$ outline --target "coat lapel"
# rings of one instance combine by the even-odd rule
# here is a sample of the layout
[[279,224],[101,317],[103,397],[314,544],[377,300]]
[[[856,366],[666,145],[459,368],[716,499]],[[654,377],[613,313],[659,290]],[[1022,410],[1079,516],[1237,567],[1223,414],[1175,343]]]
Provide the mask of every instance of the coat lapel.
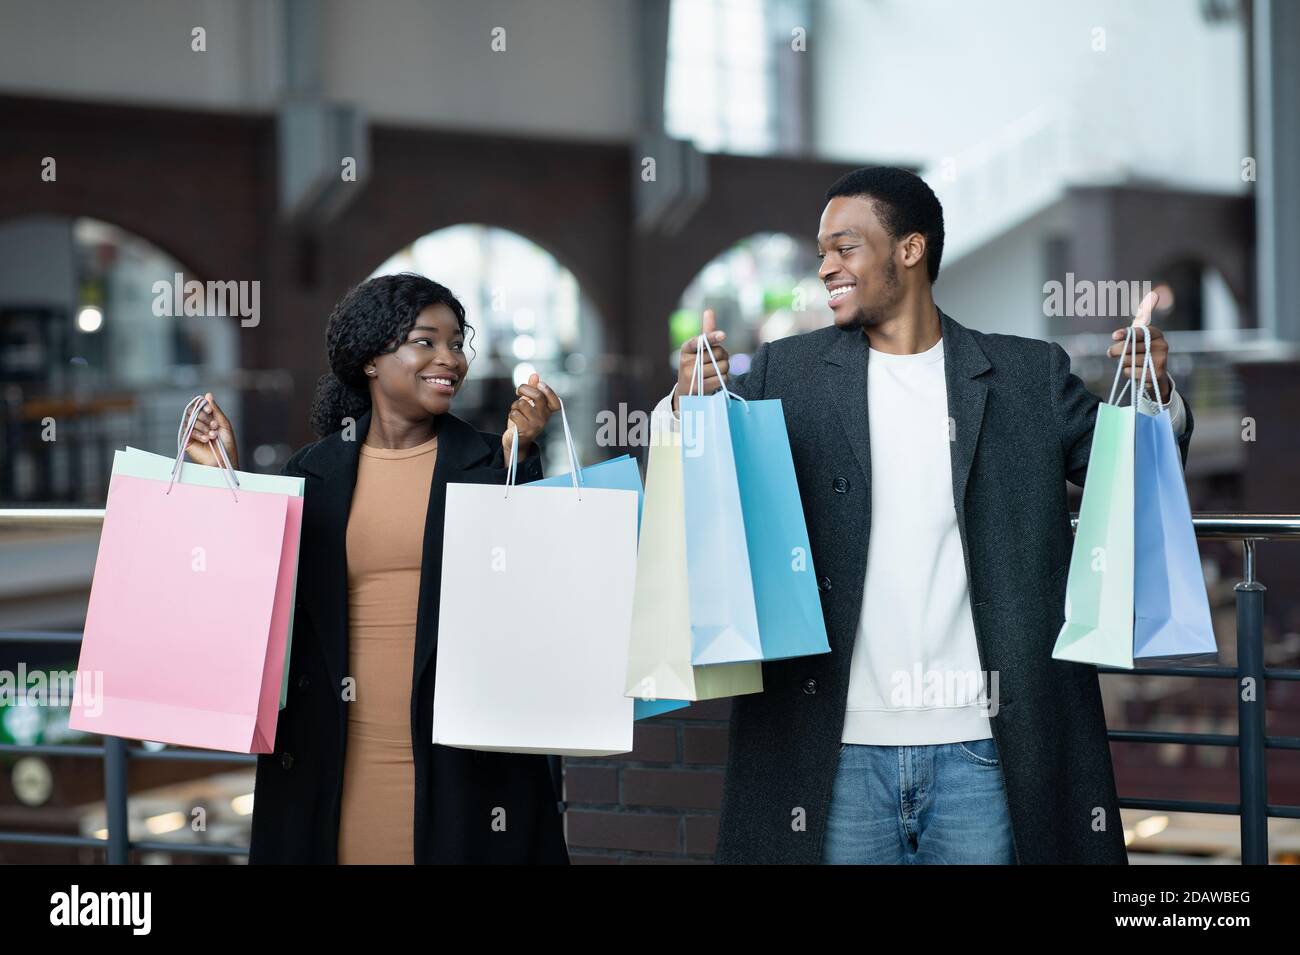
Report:
[[299,466],[304,473],[319,479],[319,483],[306,489],[304,524],[315,525],[320,551],[309,556],[314,565],[310,573],[300,572],[300,579],[310,581],[315,586],[300,589],[304,603],[308,604],[332,686],[337,694],[347,670],[348,598],[346,552],[346,530],[356,478],[360,446],[368,430],[371,415],[368,411],[356,423],[355,432],[347,437],[343,431],[335,432],[322,440],[304,456]]
[[963,538],[965,534],[965,498],[971,469],[983,422],[988,386],[976,378],[992,367],[983,351],[969,331],[940,310],[941,332],[944,344],[944,360],[950,422],[950,446],[954,504]]
[[828,401],[833,404],[859,467],[870,499],[871,467],[867,393],[868,339],[860,329],[844,329],[834,340],[832,344],[822,355],[823,361],[829,366],[826,370]]
[[[348,671],[348,623],[349,619],[346,533],[356,481],[360,447],[369,432],[371,411],[357,419],[354,435],[346,441],[341,431],[326,437],[301,460],[301,471],[321,479],[304,505],[314,511],[323,544],[318,573],[311,575],[320,584],[303,597],[310,605],[332,685],[339,688]],[[435,650],[443,544],[443,518],[447,483],[471,478],[466,472],[490,464],[494,450],[471,425],[448,413],[439,423],[437,456],[426,505],[417,615],[413,683],[416,687]]]

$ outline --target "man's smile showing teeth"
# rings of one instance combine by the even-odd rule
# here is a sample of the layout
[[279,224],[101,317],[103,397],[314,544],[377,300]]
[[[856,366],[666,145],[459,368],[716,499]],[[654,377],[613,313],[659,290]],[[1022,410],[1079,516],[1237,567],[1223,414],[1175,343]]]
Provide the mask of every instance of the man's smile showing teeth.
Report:
[[829,301],[836,301],[854,289],[855,285],[845,285],[834,288],[829,291]]

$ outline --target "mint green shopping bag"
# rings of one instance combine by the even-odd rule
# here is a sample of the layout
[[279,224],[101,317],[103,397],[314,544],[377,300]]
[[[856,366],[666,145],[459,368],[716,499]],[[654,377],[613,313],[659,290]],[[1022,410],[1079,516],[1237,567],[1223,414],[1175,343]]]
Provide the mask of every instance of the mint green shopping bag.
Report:
[[1133,669],[1134,585],[1134,530],[1135,406],[1116,405],[1116,393],[1125,353],[1136,338],[1130,326],[1108,403],[1098,405],[1087,472],[1068,574],[1065,603],[1065,620],[1051,655],[1055,659]]

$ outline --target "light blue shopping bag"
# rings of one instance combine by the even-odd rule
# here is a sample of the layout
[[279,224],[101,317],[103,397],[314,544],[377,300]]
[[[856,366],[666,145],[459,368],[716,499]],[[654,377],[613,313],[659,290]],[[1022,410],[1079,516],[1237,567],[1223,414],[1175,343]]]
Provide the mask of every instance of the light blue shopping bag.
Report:
[[1135,501],[1134,659],[1142,659],[1218,654],[1207,593],[1179,453],[1167,409],[1163,407],[1158,415],[1136,414]]
[[763,660],[776,660],[830,652],[819,592],[811,558],[810,544],[780,399],[730,402],[727,409],[730,434],[734,455]]
[[[606,460],[579,470],[579,485],[606,489],[635,490],[638,494],[638,529],[640,525],[644,494],[639,467],[636,462],[630,455],[626,454]],[[529,483],[540,486],[571,486],[571,480],[567,472],[562,474],[537,480]]]
[[[729,420],[731,403],[746,404],[745,399],[733,395],[724,387],[712,396],[688,395],[680,398],[687,565],[693,666],[760,661],[763,657],[736,465]],[[703,360],[697,352],[697,392],[702,392]],[[704,335],[699,339],[708,348]]]
[[[619,490],[635,490],[638,495],[638,523],[639,527],[644,494],[639,468],[635,460],[627,454],[578,470],[580,486]],[[688,701],[634,698],[634,720],[639,720],[687,707]],[[572,482],[568,472],[528,483],[543,486],[570,486]]]

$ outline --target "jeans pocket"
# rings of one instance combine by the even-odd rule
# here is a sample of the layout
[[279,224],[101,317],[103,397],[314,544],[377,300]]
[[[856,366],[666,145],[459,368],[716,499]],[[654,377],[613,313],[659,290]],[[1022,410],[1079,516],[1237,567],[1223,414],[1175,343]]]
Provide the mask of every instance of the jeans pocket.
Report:
[[956,752],[960,757],[973,764],[986,767],[996,767],[1000,765],[1000,760],[996,743],[993,737],[983,739],[960,742],[956,744]]

